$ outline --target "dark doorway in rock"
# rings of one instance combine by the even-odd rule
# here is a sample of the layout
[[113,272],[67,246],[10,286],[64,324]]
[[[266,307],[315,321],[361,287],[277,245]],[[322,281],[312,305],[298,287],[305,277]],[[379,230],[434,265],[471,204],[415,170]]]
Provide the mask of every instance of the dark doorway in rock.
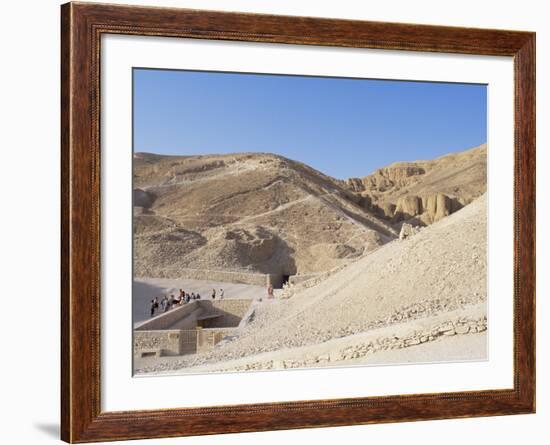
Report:
[[282,286],[283,286],[289,283],[289,281],[290,275],[283,275],[282,278]]

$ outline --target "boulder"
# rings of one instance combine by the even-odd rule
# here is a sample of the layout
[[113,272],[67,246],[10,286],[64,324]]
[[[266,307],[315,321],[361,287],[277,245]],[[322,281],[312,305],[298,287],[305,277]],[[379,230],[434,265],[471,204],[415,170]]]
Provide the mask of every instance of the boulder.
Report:
[[406,223],[404,223],[401,228],[400,234],[399,235],[399,239],[402,240],[406,239],[414,235],[420,231],[420,227],[414,226],[410,224]]

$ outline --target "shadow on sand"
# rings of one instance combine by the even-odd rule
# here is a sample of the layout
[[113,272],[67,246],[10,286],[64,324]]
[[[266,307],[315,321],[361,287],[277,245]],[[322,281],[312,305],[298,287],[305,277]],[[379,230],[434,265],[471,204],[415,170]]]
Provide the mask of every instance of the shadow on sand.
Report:
[[[132,304],[133,324],[150,318],[149,310],[150,310],[149,300],[157,296],[160,300],[162,296],[166,294],[166,288],[153,285],[149,283],[134,280],[132,288],[133,300]],[[148,297],[137,298],[136,300],[136,296],[146,296]]]

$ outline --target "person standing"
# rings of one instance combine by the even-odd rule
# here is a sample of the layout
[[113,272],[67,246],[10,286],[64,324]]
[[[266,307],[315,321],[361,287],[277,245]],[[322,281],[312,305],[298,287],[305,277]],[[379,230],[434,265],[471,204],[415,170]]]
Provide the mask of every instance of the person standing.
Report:
[[158,301],[158,297],[155,297],[155,298],[151,300],[150,315],[152,318],[154,315],[156,310],[157,310],[159,306]]
[[220,292],[219,296],[220,294],[220,299],[223,299],[224,297],[224,292],[223,288],[220,288]]
[[165,312],[168,310],[169,303],[168,296],[165,295],[162,301],[161,300],[161,305],[164,313]]
[[214,300],[216,297],[216,291],[214,288],[212,291],[212,299]]
[[176,303],[175,296],[172,294],[170,297],[168,301],[168,309],[172,309],[175,305]]

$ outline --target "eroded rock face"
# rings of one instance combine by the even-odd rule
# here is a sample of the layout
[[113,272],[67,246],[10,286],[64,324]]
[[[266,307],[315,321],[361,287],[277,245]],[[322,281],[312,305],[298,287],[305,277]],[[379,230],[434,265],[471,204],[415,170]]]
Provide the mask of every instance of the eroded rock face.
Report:
[[407,196],[399,198],[395,211],[394,217],[399,220],[408,219],[408,218],[420,215],[423,213],[423,207],[421,198],[413,195],[414,196]]
[[385,191],[390,188],[406,186],[411,183],[411,178],[416,176],[423,175],[425,172],[424,168],[413,165],[399,165],[379,169],[373,174],[363,178],[362,181],[365,190]]
[[378,191],[383,192],[392,188],[406,186],[411,182],[411,177],[421,175],[426,172],[423,168],[412,165],[402,165],[400,166],[394,166],[378,169],[371,175],[361,178],[350,178],[345,181],[347,187],[354,192],[359,193],[366,191]]
[[354,192],[361,192],[365,190],[365,186],[362,179],[358,178],[349,178],[346,182],[347,186]]
[[403,196],[399,198],[396,206],[389,203],[382,204],[384,205],[378,208],[378,213],[382,216],[390,219],[394,222],[406,221],[417,216],[419,220],[426,224],[430,224],[439,220],[461,208],[460,203],[454,201],[449,197],[442,193],[436,193],[421,197],[414,195]]
[[378,206],[379,211],[379,215],[384,217],[390,219],[394,216],[396,211],[396,207],[394,204],[390,203],[384,203],[380,206]]
[[221,255],[226,255],[228,259],[235,258],[239,258],[240,262],[247,264],[260,263],[269,259],[274,255],[277,247],[277,242],[278,238],[273,234],[262,227],[257,227],[249,230],[241,229],[227,231],[224,237],[226,241],[224,248],[222,248]]
[[487,167],[486,169],[487,148],[485,144],[463,152],[451,153],[436,159],[410,162],[399,162],[377,170],[371,175],[360,178],[351,178],[343,183],[350,191],[361,197],[360,205],[394,225],[404,222],[423,225],[435,222],[459,210],[483,194],[486,190]]
[[449,197],[442,193],[439,193],[430,195],[423,199],[426,212],[428,218],[430,223],[435,222],[449,215],[453,212],[453,206],[452,201]]

